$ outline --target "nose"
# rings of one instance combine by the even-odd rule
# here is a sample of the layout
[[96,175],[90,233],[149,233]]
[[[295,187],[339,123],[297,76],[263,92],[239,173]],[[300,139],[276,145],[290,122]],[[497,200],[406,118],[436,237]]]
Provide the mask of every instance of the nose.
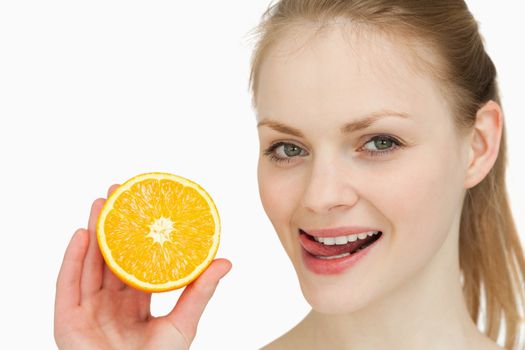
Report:
[[356,190],[352,184],[351,175],[348,168],[334,162],[317,162],[317,164],[313,164],[312,168],[306,183],[301,202],[302,206],[313,212],[320,213],[327,213],[337,208],[351,207],[355,205],[359,197]]

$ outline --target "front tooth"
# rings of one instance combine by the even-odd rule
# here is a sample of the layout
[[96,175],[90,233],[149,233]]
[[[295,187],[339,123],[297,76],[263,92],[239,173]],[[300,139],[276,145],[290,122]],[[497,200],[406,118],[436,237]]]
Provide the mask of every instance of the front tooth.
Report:
[[324,243],[326,245],[334,245],[335,243],[335,238],[333,237],[326,237],[325,236],[323,244]]
[[347,239],[349,242],[353,242],[357,240],[358,238],[359,237],[355,234],[351,235],[349,235],[348,234]]
[[337,236],[339,237],[335,237],[335,244],[339,245],[343,245],[347,243],[348,241],[346,236]]
[[364,239],[369,235],[366,233],[360,233],[357,235],[359,239]]

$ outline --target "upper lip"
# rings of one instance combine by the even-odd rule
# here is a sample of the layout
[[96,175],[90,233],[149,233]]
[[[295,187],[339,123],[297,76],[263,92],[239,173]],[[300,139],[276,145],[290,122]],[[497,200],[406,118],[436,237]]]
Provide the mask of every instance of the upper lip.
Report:
[[333,237],[340,236],[349,235],[368,232],[374,231],[375,232],[380,230],[373,228],[353,226],[348,226],[344,227],[340,227],[319,229],[299,229],[302,231],[312,236],[321,237]]

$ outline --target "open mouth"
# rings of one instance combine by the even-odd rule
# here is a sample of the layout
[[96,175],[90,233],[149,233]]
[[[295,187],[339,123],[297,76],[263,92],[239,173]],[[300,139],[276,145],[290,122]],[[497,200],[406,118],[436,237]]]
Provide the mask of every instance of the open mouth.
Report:
[[382,231],[369,232],[368,234],[353,235],[334,237],[315,237],[302,230],[299,230],[301,244],[306,251],[317,258],[324,259],[335,259],[355,254],[375,243],[382,235]]

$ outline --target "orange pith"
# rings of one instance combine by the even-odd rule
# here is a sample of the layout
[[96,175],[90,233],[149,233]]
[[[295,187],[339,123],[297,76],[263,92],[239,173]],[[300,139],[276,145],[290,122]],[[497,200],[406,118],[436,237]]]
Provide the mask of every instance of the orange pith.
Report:
[[158,292],[180,288],[190,283],[202,273],[214,258],[218,248],[220,232],[220,222],[218,213],[214,202],[204,189],[194,182],[173,174],[156,172],[137,175],[120,186],[110,195],[101,211],[97,225],[97,237],[102,254],[108,266],[117,276],[128,284],[145,291]]

